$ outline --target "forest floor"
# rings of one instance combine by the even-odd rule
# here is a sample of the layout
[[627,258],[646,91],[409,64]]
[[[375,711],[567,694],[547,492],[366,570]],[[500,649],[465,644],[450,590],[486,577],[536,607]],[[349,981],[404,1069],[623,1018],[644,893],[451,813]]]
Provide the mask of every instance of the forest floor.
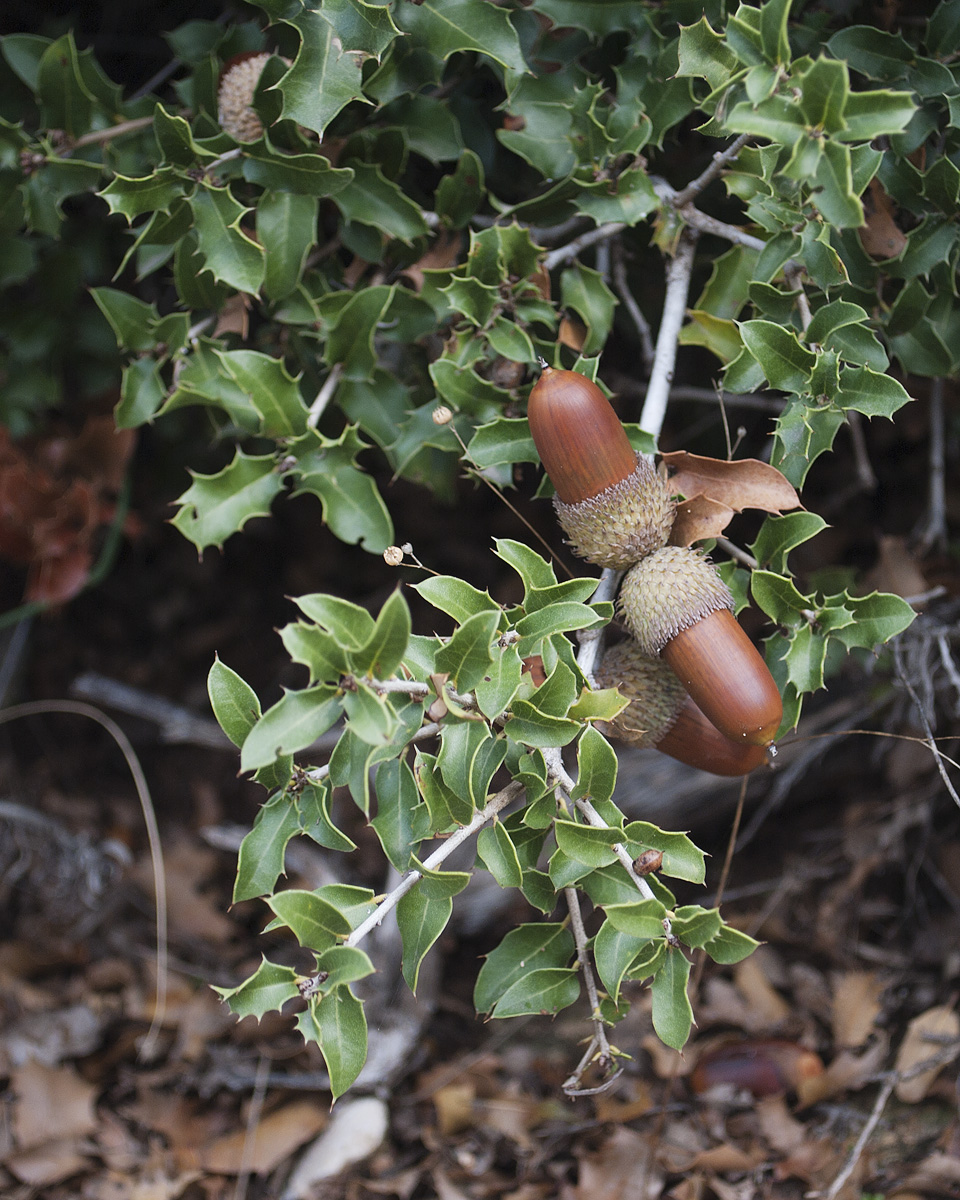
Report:
[[[265,955],[296,964],[300,950],[264,929],[269,915],[257,901],[230,906],[236,846],[262,798],[207,717],[204,678],[215,653],[249,680],[267,704],[294,678],[274,630],[293,616],[287,596],[328,589],[377,607],[395,582],[380,559],[334,541],[309,503],[287,504],[202,562],[156,510],[135,502],[137,529],[104,583],[6,640],[4,668],[18,667],[6,700],[87,702],[118,721],[144,770],[159,824],[169,916],[165,1007],[158,1013],[154,877],[142,812],[127,764],[110,734],[81,711],[33,713],[0,726],[0,901],[4,914],[0,958],[0,1193],[14,1197],[175,1200],[328,1196],[515,1200],[746,1199],[752,1197],[958,1196],[960,1149],[955,1060],[960,1053],[960,817],[923,738],[912,695],[889,666],[850,668],[810,710],[799,732],[834,731],[805,756],[785,745],[780,766],[751,781],[743,826],[751,835],[732,858],[722,908],[727,919],[764,942],[742,965],[695,970],[696,1033],[682,1058],[654,1038],[646,990],[629,984],[630,1015],[612,1034],[629,1059],[610,1089],[571,1100],[562,1093],[589,1027],[582,1004],[560,1016],[485,1023],[472,1012],[472,988],[481,960],[511,926],[536,915],[468,888],[461,913],[432,953],[418,1005],[404,999],[389,934],[370,952],[382,967],[372,1000],[371,1040],[382,1066],[331,1111],[321,1056],[297,1035],[292,1015],[237,1022],[210,987],[237,984]],[[522,536],[509,513],[481,490],[464,488],[457,509],[424,509],[421,497],[398,486],[391,500],[422,560],[498,591],[490,536]],[[899,663],[942,735],[956,731],[957,692],[944,665],[956,648],[958,620],[954,566],[924,563],[924,580],[948,588],[905,637]],[[706,893],[716,897],[730,836],[737,789],[700,780],[695,801],[675,817],[711,855]],[[340,814],[360,847],[348,865],[350,880],[383,890],[383,863],[344,800]],[[317,846],[291,846],[289,883],[314,887],[331,865]],[[643,815],[650,758],[629,767],[637,817]],[[919,570],[898,542],[880,563]],[[180,711],[152,715],[157,698]],[[852,723],[874,734],[838,736]],[[139,689],[131,702],[110,683]]]

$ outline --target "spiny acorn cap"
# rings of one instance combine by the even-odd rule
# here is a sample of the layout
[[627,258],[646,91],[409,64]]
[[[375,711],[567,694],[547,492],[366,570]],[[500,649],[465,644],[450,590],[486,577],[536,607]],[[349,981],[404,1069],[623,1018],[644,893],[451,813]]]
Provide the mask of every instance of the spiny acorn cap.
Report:
[[603,567],[622,569],[666,542],[673,522],[674,507],[664,482],[648,461],[636,454],[615,411],[598,385],[577,372],[546,367],[531,391],[527,412],[532,436],[542,463],[556,491],[556,513],[576,553]]
[[238,57],[228,64],[222,75],[218,91],[218,120],[221,128],[239,142],[251,142],[259,140],[263,136],[264,130],[259,116],[251,106],[258,81],[271,55],[268,51]]
[[646,459],[638,455],[634,472],[597,495],[568,505],[555,496],[554,504],[559,522],[569,537],[571,546],[576,554],[604,568],[623,569],[666,543],[674,520],[675,507],[664,483],[657,471]]
[[631,703],[611,722],[604,723],[609,733],[631,745],[646,747],[656,746],[674,724],[687,696],[685,689],[669,666],[660,659],[644,656],[634,640],[627,639],[608,649],[604,654],[596,671],[596,682],[599,687],[618,687],[623,695],[631,698]]
[[711,613],[726,609],[732,613],[735,604],[729,588],[719,577],[710,561],[697,551],[687,547],[663,546],[635,564],[624,578],[619,599],[621,612],[642,653],[656,657],[678,633],[696,624]]

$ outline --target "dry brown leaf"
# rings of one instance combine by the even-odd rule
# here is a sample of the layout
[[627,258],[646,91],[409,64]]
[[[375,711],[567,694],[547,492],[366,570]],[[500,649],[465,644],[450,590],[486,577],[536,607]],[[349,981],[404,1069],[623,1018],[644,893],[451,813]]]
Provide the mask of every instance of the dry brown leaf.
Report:
[[65,1180],[76,1174],[88,1165],[89,1161],[72,1139],[62,1141],[50,1142],[25,1152],[8,1157],[3,1164],[19,1180],[34,1187],[48,1186]]
[[646,1114],[653,1107],[654,1101],[647,1085],[641,1079],[630,1079],[629,1083],[633,1097],[627,1098],[614,1097],[609,1093],[601,1093],[594,1101],[597,1119],[604,1124],[626,1123]]
[[782,473],[769,464],[755,459],[727,461],[691,454],[685,451],[675,451],[662,456],[670,472],[668,484],[671,492],[691,499],[701,495],[728,506],[738,512],[746,508],[754,508],[775,514],[798,507],[800,502],[796,491]]
[[[660,1195],[664,1177],[654,1168],[648,1140],[635,1131],[619,1125],[596,1151],[579,1156],[580,1166],[578,1184],[568,1193],[576,1200],[649,1200]],[[643,1165],[650,1162],[646,1170]]]
[[[231,919],[224,915],[220,897],[203,890],[218,868],[218,852],[186,837],[179,837],[164,848],[164,866],[166,874],[169,922],[172,930],[183,936],[196,938],[214,944],[231,940],[237,934],[237,927]],[[142,857],[135,866],[131,874],[143,889],[152,894],[153,884],[152,867],[148,857]]]
[[474,1123],[473,1106],[476,1094],[474,1086],[470,1083],[454,1083],[436,1090],[432,1098],[436,1110],[438,1127],[442,1135],[449,1136],[469,1127]]
[[424,280],[424,271],[432,269],[447,269],[456,265],[461,245],[461,235],[454,231],[440,231],[434,241],[420,259],[403,270],[400,274],[409,280],[416,292],[422,291]]
[[249,330],[249,322],[250,300],[248,295],[239,292],[229,297],[220,311],[215,328],[211,336],[215,338],[223,334],[231,333],[239,335],[241,341],[246,342]]
[[679,546],[689,546],[696,542],[721,535],[735,515],[734,509],[725,504],[702,495],[698,495],[692,499],[679,501],[676,507],[674,523],[670,533],[670,543]]
[[875,1044],[859,1055],[847,1050],[841,1051],[833,1060],[823,1074],[804,1079],[796,1089],[801,1109],[821,1101],[850,1090],[858,1090],[871,1082],[882,1067],[888,1051],[888,1039],[879,1036]]
[[561,319],[558,332],[558,340],[560,344],[568,347],[579,353],[584,345],[587,334],[587,328],[576,316],[564,315]]
[[858,231],[861,243],[867,254],[876,259],[885,259],[894,258],[900,255],[907,243],[906,236],[896,223],[891,202],[880,181],[875,178],[871,182],[865,198],[866,223]]
[[898,1200],[906,1200],[907,1191],[912,1190],[928,1195],[955,1195],[960,1182],[960,1158],[939,1151],[933,1153],[912,1169],[910,1173],[891,1195]]
[[327,1129],[306,1150],[288,1182],[284,1195],[290,1200],[303,1200],[316,1194],[316,1185],[322,1181],[331,1179],[349,1166],[366,1158],[378,1148],[386,1135],[389,1125],[389,1115],[385,1102],[373,1097],[347,1101],[340,1101],[334,1109]]
[[791,1011],[790,1007],[769,982],[763,967],[762,955],[756,954],[742,961],[734,970],[734,979],[737,987],[753,1011],[761,1016],[767,1028],[774,1028],[789,1018]]
[[878,560],[865,577],[865,585],[869,589],[893,593],[905,598],[919,595],[928,590],[928,583],[920,568],[916,559],[910,551],[905,538],[901,536],[889,535],[878,538],[879,549]]
[[725,1143],[697,1153],[688,1169],[695,1169],[719,1172],[740,1172],[753,1171],[766,1161],[766,1156],[759,1147],[754,1147],[749,1152],[729,1143]]
[[327,1124],[328,1116],[320,1101],[301,1100],[290,1103],[263,1116],[253,1131],[239,1130],[218,1139],[200,1150],[198,1156],[200,1164],[204,1169],[219,1174],[235,1175],[245,1168],[256,1174],[268,1173],[282,1163],[307,1141],[315,1136]]
[[650,1056],[655,1074],[661,1079],[667,1079],[689,1075],[693,1068],[693,1063],[690,1057],[682,1055],[678,1052],[666,1046],[654,1034],[648,1034],[641,1041],[642,1047]]
[[10,1089],[14,1096],[13,1129],[18,1150],[25,1151],[50,1142],[81,1138],[95,1131],[97,1123],[94,1108],[95,1088],[84,1080],[70,1067],[51,1067],[35,1062],[29,1062],[11,1072]]
[[801,1145],[806,1134],[806,1127],[793,1117],[788,1108],[783,1095],[761,1098],[756,1101],[754,1108],[763,1137],[772,1149],[782,1154],[788,1154]]
[[[960,1037],[960,1018],[952,1007],[940,1005],[931,1008],[911,1020],[896,1057],[895,1068],[898,1074],[905,1074],[936,1055],[945,1042]],[[925,1097],[937,1076],[943,1068],[941,1064],[933,1066],[909,1079],[901,1079],[896,1083],[895,1094],[900,1101],[906,1103],[917,1103]]]
[[877,1018],[881,1010],[880,998],[884,990],[884,985],[873,972],[850,971],[837,976],[834,981],[832,1003],[832,1027],[835,1045],[839,1048],[857,1048],[863,1045],[874,1031]]

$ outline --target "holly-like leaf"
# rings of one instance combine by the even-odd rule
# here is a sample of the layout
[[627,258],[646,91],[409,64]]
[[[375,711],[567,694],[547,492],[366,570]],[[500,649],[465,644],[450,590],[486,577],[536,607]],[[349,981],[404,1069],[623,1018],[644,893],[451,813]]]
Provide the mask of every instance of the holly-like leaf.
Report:
[[256,294],[263,283],[265,266],[263,249],[241,227],[241,221],[250,210],[236,200],[228,187],[215,187],[205,182],[189,200],[201,255],[214,278],[242,292]]
[[512,71],[523,73],[527,70],[516,32],[509,20],[508,12],[485,0],[424,0],[419,4],[402,5],[395,13],[400,29],[418,43],[430,48],[430,52],[445,60],[455,53],[473,50],[485,54]]
[[268,1012],[280,1010],[286,1002],[299,995],[297,984],[298,975],[292,968],[272,963],[264,957],[256,973],[237,988],[215,987],[214,989],[238,1017],[254,1016],[258,1021]]
[[220,661],[219,657],[215,655],[215,661],[208,674],[207,687],[212,709],[220,726],[235,745],[241,746],[247,735],[261,715],[260,703],[252,688],[235,672]]
[[691,966],[690,961],[680,950],[668,947],[663,965],[654,976],[651,983],[653,1025],[658,1037],[668,1046],[678,1051],[682,1049],[689,1037],[693,1022],[693,1013],[687,990]]
[[283,698],[266,711],[245,739],[241,752],[241,771],[249,771],[268,765],[283,755],[296,753],[309,745],[329,729],[340,716],[341,703],[335,688],[325,685],[298,691],[287,691]]
[[397,904],[397,922],[403,944],[402,973],[411,991],[416,993],[420,968],[424,957],[442,933],[450,918],[453,906],[451,898],[431,899],[424,896],[419,884],[405,894]]
[[192,472],[193,483],[175,502],[181,506],[171,523],[201,551],[209,546],[221,547],[230,535],[240,530],[250,518],[267,515],[272,501],[283,488],[282,478],[275,470],[274,455],[250,456],[238,448],[231,464],[211,476]]
[[353,100],[369,103],[363,94],[361,83],[361,66],[356,57],[339,45],[332,24],[316,12],[303,10],[287,22],[300,33],[301,43],[293,64],[276,86],[283,98],[283,116],[322,135],[336,115]]

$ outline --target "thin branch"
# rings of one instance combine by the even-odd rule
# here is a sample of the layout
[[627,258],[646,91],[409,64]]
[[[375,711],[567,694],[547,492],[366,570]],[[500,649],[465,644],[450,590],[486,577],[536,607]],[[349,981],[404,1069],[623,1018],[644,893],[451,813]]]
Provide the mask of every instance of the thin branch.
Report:
[[688,225],[702,233],[710,234],[751,249],[761,251],[767,246],[763,240],[734,225],[719,220],[697,209],[692,205],[688,205],[679,211],[681,216]]
[[[429,740],[439,734],[442,726],[437,722],[432,722],[420,727],[407,741],[411,744]],[[319,783],[330,774],[330,764],[328,763],[305,772],[305,776],[308,781],[314,783]]]
[[732,393],[715,389],[682,385],[671,388],[669,397],[670,401],[715,403],[720,399],[725,406],[754,409],[776,415],[782,414],[785,406],[783,401],[752,393]]
[[[469,839],[519,796],[523,790],[523,785],[517,781],[513,781],[488,801],[483,809],[476,814],[469,824],[461,827],[441,844],[422,864],[427,871],[437,869],[461,844]],[[422,877],[422,873],[416,869],[408,871],[397,886],[383,898],[376,909],[353,931],[343,944],[355,947],[371,930],[380,925],[385,915],[395,907],[399,901]]]
[[333,396],[343,372],[343,363],[334,363],[328,375],[320,389],[308,412],[307,421],[307,427],[315,430],[322,415]]
[[87,717],[100,725],[111,736],[123,755],[135,785],[146,829],[151,860],[155,892],[156,916],[156,981],[154,1014],[149,1028],[140,1045],[139,1052],[141,1059],[148,1060],[153,1056],[166,1013],[168,956],[168,933],[166,879],[160,836],[149,786],[141,764],[132,745],[123,730],[108,716],[95,707],[81,702],[64,700],[46,700],[22,703],[0,710],[0,724],[24,717],[57,713]]
[[853,449],[856,468],[856,476],[860,490],[867,492],[874,492],[878,486],[878,481],[869,458],[864,430],[863,415],[854,409],[848,409],[846,415]]
[[943,378],[937,378],[932,381],[929,398],[930,423],[928,511],[918,534],[918,552],[925,553],[935,548],[942,552],[946,550],[948,540],[947,531],[945,491],[945,425],[943,395]]
[[[571,886],[563,889],[571,920],[571,926],[577,951],[578,965],[582,973],[590,1007],[594,1032],[591,1044],[599,1053],[599,1065],[602,1070],[607,1070],[612,1063],[612,1055],[601,1014],[599,996],[587,946],[587,938],[579,902],[579,894],[576,887]],[[593,1058],[592,1054],[585,1064],[582,1059],[576,1071],[563,1084],[564,1091],[577,1088],[584,1069]],[[607,1086],[612,1083],[612,1079],[607,1081]]]
[[960,808],[960,798],[950,779],[944,766],[942,753],[937,748],[934,733],[922,704],[906,673],[901,647],[899,641],[894,641],[894,659],[898,676],[913,702],[918,714],[926,735],[926,743],[934,754],[938,769],[945,786],[952,799]]
[[[603,652],[605,627],[582,631],[579,636],[579,648],[576,663],[592,688],[595,684],[596,667]],[[595,590],[590,599],[590,603],[610,602],[614,600],[623,572],[605,567]]]
[[72,149],[89,145],[104,143],[114,138],[152,126],[155,118],[151,115],[138,118],[134,118],[103,129],[91,131],[77,138],[72,144]]
[[714,180],[718,177],[726,166],[737,158],[740,152],[748,141],[751,135],[743,134],[734,141],[726,150],[715,153],[710,164],[698,177],[683,188],[674,198],[673,202],[676,207],[681,208],[688,204]]
[[812,315],[807,297],[802,284],[803,267],[791,259],[785,264],[783,271],[786,280],[791,289],[797,291],[797,307],[800,315],[802,332],[805,334],[812,320]]
[[750,554],[725,537],[720,536],[716,538],[716,544],[723,549],[733,558],[752,570],[759,568],[759,562]]
[[674,371],[679,333],[686,313],[691,274],[693,269],[696,235],[684,230],[675,256],[667,267],[665,298],[653,365],[640,420],[641,426],[656,438],[662,427]]
[[612,275],[615,288],[636,328],[640,341],[644,372],[648,376],[652,369],[655,352],[650,326],[630,290],[627,277],[622,243],[618,240],[613,242]]
[[551,251],[543,257],[543,268],[549,271],[557,266],[576,258],[582,250],[597,243],[602,242],[616,235],[627,227],[625,223],[609,223],[587,231],[570,242]]

